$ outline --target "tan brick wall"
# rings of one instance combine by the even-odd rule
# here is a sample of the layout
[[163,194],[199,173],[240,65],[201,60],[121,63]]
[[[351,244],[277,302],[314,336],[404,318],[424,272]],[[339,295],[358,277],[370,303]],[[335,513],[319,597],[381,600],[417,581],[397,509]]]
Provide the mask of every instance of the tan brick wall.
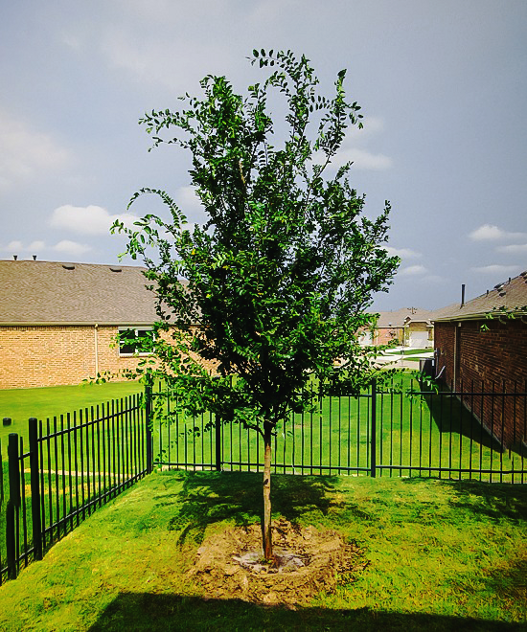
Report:
[[425,333],[427,334],[426,338],[431,341],[432,337],[432,330],[426,323],[416,322],[411,322],[407,328],[408,330],[408,334],[410,335],[417,332],[421,333]]
[[[84,379],[94,378],[96,374],[96,355],[95,328],[91,326],[59,326],[0,326],[0,389],[80,384]],[[109,371],[116,374],[127,369],[134,369],[139,359],[131,357],[119,357],[118,347],[110,347],[117,334],[118,328],[114,326],[99,326],[97,332],[98,364],[99,372]]]

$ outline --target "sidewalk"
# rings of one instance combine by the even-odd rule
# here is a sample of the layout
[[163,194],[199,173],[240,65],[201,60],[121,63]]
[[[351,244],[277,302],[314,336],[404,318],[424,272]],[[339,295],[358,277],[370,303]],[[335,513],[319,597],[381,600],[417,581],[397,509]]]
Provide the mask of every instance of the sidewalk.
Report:
[[421,359],[434,358],[434,351],[432,350],[415,354],[416,355],[404,355],[396,352],[410,349],[407,347],[395,347],[388,352],[384,352],[382,355],[376,356],[375,360],[378,364],[393,368],[419,369],[419,360]]

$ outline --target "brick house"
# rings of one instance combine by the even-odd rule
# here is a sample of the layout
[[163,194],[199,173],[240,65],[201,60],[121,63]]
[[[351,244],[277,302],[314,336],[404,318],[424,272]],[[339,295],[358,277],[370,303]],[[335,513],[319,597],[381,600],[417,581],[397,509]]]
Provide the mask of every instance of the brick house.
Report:
[[[136,366],[138,359],[134,350],[133,337],[151,328],[156,319],[154,294],[145,287],[144,267],[131,266],[52,262],[2,260],[0,264],[0,388],[13,388],[78,384],[87,379],[107,371],[116,374]],[[121,331],[128,331],[127,343],[116,344],[116,336]]]
[[374,330],[363,333],[362,343],[377,346],[393,343],[403,346],[417,348],[433,348],[433,319],[445,310],[438,310],[434,311],[411,307],[392,311],[381,311]]
[[[437,318],[434,323],[436,375],[454,391],[478,393],[483,395],[463,395],[465,405],[483,425],[505,447],[513,447],[527,441],[527,415],[525,407],[526,397],[511,397],[515,393],[525,393],[527,389],[527,271],[520,275],[496,286],[492,291],[458,306]],[[493,397],[490,393],[509,393],[507,397]]]

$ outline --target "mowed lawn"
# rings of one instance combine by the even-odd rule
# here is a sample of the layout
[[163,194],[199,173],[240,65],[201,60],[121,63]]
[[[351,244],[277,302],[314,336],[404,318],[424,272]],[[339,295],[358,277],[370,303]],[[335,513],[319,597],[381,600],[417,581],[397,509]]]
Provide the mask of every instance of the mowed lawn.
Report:
[[66,631],[245,630],[526,630],[527,596],[527,489],[523,486],[432,480],[277,475],[273,479],[274,517],[282,516],[293,522],[334,529],[359,545],[367,568],[342,578],[335,594],[320,593],[294,610],[246,603],[235,598],[216,600],[209,598],[187,572],[208,535],[233,526],[258,522],[261,511],[261,475],[250,473],[161,472],[149,476],[97,512],[48,552],[43,561],[33,563],[15,580],[0,587],[0,629],[8,632],[18,630]]
[[[407,389],[419,390],[421,385],[408,374],[401,374],[393,391],[377,396],[377,475],[440,476],[439,468],[452,469],[450,476],[472,478],[481,476],[472,474],[469,470],[482,470],[481,479],[496,482],[520,482],[527,462],[527,452],[503,452],[498,444],[456,399],[444,395],[408,396]],[[278,429],[273,460],[277,472],[301,474],[368,474],[371,466],[371,397],[358,398],[344,396],[324,399],[314,411],[294,416],[285,426]],[[66,414],[144,391],[143,385],[137,382],[110,383],[104,384],[0,391],[0,417],[10,417],[14,420],[10,426],[0,426],[0,442],[5,459],[8,433],[17,432],[27,442],[29,416],[44,419],[62,416],[66,425]],[[198,418],[181,415],[171,415],[169,424],[164,419],[154,424],[154,456],[156,462],[184,467],[214,468],[216,461],[216,432],[204,431],[205,424],[215,420],[206,413]],[[263,464],[263,453],[257,433],[244,431],[238,424],[222,426],[221,439],[222,469],[245,470],[260,468]],[[489,474],[500,470],[512,472],[506,475]]]
[[28,435],[28,418],[33,417],[44,420],[101,404],[114,399],[119,399],[144,390],[143,385],[138,382],[110,382],[102,384],[88,383],[76,386],[65,386],[23,389],[14,389],[0,390],[0,418],[12,418],[11,426],[0,425],[0,437],[3,447],[7,442],[8,433],[16,433],[27,439]]
[[[491,478],[496,482],[518,482],[526,476],[521,471],[526,455],[503,453],[479,431],[471,426],[466,413],[451,397],[441,416],[437,416],[437,407],[429,399],[410,397],[400,387],[399,392],[386,394],[378,397],[377,460],[379,466],[376,476],[438,476],[438,467],[459,467],[459,472],[441,472],[442,478],[478,477],[460,469],[471,467],[496,469],[513,467],[517,474],[482,474],[483,480]],[[279,431],[273,457],[277,473],[337,475],[350,467],[349,474],[368,476],[371,453],[371,430],[368,421],[371,410],[371,398],[325,398],[318,410],[293,417],[286,428]],[[7,410],[18,410],[14,426],[3,430],[5,435],[14,429],[27,439],[27,417],[32,416],[44,418],[96,405],[143,390],[142,385],[137,383],[110,384],[0,392],[0,400]],[[154,454],[168,460],[191,469],[212,469],[215,457],[214,432],[188,432],[210,419],[206,414],[203,419],[173,418],[173,424],[156,426]],[[247,460],[261,464],[263,454],[254,431],[248,434],[237,425],[227,425],[222,428],[223,470],[248,470]],[[71,490],[71,479],[91,490],[105,486],[107,467],[103,467],[102,484],[100,471],[86,477],[83,462],[79,455],[79,473],[62,464],[50,468],[56,471],[46,492],[52,494],[61,506],[61,515],[66,515],[79,501]],[[5,523],[3,510],[0,516],[0,553],[5,561]],[[5,499],[8,497],[5,436],[2,445]],[[82,442],[73,446],[73,455],[82,448]],[[131,440],[132,435],[122,432],[120,436]],[[95,446],[100,444],[96,434]],[[27,487],[26,498],[31,494]]]

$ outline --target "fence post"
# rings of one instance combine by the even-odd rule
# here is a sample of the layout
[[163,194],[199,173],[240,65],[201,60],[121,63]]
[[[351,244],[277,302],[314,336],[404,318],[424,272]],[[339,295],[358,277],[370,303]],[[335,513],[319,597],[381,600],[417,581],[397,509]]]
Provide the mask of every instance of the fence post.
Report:
[[16,508],[20,507],[21,502],[20,489],[20,477],[19,454],[18,445],[19,447],[19,438],[17,433],[10,433],[8,437],[8,469],[9,481],[10,499]]
[[1,438],[0,440],[0,507],[2,506],[4,499],[4,490],[3,469],[2,445],[2,443]]
[[152,407],[152,381],[150,376],[147,376],[145,387],[145,415],[146,437],[146,469],[148,474],[152,473],[153,469],[153,430]]
[[216,412],[215,419],[215,436],[216,458],[216,470],[221,472],[221,419],[220,415]]
[[373,378],[371,386],[371,399],[372,403],[371,408],[371,442],[370,449],[371,447],[370,469],[371,477],[374,478],[376,477],[376,446],[377,442],[376,437],[376,395],[377,397],[376,380]]
[[14,504],[10,499],[7,503],[6,518],[6,549],[7,557],[8,579],[16,579],[17,575],[16,562],[15,529],[15,509]]
[[42,538],[41,515],[40,489],[39,480],[38,443],[38,423],[36,418],[30,418],[29,421],[30,475],[32,512],[32,521],[34,556],[35,560],[42,560]]
[[15,528],[16,522],[15,517],[18,512],[21,503],[20,492],[20,473],[18,447],[19,443],[18,433],[10,433],[8,439],[8,469],[10,497],[7,506],[6,543],[7,553],[8,575],[8,579],[16,579],[17,575],[16,556],[16,537]]

